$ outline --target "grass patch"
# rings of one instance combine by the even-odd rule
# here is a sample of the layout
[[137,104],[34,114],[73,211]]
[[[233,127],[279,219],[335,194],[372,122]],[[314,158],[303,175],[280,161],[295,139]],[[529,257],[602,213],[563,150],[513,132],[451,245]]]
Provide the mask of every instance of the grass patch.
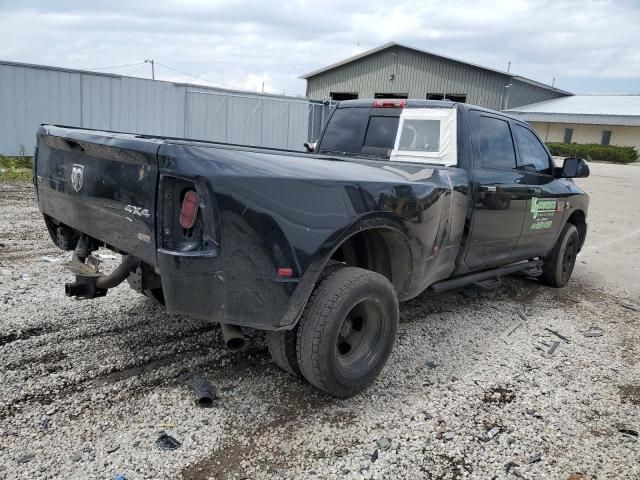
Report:
[[31,182],[33,177],[33,170],[29,168],[11,168],[11,169],[0,167],[0,183],[12,183],[27,182]]
[[33,162],[32,157],[23,155],[17,156],[6,156],[0,155],[0,182],[4,183],[15,182],[31,182],[33,174]]
[[0,155],[0,169],[33,169],[33,162],[32,157],[26,156],[6,156]]

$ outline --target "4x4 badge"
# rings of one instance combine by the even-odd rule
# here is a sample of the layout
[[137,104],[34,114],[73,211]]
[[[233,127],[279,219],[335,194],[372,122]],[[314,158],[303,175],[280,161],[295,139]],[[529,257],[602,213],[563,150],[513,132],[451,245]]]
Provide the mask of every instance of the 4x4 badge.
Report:
[[79,164],[73,164],[71,174],[71,182],[73,187],[76,192],[78,192],[82,189],[84,182],[83,174],[84,166]]

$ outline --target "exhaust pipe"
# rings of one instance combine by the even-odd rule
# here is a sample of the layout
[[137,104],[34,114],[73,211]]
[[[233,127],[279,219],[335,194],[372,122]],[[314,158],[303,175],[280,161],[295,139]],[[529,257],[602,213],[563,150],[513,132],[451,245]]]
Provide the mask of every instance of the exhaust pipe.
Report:
[[79,263],[75,256],[73,261],[80,264],[74,269],[76,272],[76,282],[65,284],[65,294],[70,297],[75,297],[79,299],[90,299],[106,295],[107,290],[120,284],[128,277],[129,273],[139,265],[140,261],[134,257],[127,255],[123,255],[121,264],[109,275],[83,274],[82,267],[87,268],[83,263]]
[[123,255],[121,264],[110,274],[105,276],[101,276],[97,278],[95,283],[97,288],[102,289],[107,289],[115,287],[124,281],[128,276],[130,272],[138,266],[140,262],[135,257],[128,255]]
[[225,344],[226,348],[233,352],[236,352],[240,350],[245,346],[246,340],[241,330],[238,326],[226,324],[227,323],[220,323],[221,331]]

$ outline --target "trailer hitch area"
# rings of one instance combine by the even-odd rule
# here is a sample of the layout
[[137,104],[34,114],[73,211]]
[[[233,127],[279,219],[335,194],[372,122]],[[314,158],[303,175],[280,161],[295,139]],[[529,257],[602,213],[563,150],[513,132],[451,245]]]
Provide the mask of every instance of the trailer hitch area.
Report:
[[105,296],[108,289],[115,287],[124,281],[132,270],[138,266],[140,262],[134,257],[123,255],[121,264],[109,275],[104,275],[83,262],[76,258],[72,259],[66,266],[75,274],[76,281],[72,283],[65,283],[65,294],[70,297],[74,297],[78,299],[90,299]]

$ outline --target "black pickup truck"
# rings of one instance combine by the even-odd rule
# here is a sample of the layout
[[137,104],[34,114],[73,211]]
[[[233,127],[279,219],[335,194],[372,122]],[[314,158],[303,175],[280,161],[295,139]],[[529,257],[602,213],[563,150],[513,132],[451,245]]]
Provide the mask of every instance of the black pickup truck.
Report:
[[[394,344],[399,317],[398,304],[428,289],[437,292],[471,283],[494,284],[503,276],[521,271],[552,287],[562,287],[569,279],[586,234],[588,198],[569,178],[589,175],[588,165],[581,159],[565,159],[563,167],[556,167],[548,150],[528,124],[494,111],[446,101],[361,100],[341,102],[333,111],[317,145],[307,145],[308,153],[47,125],[39,128],[35,167],[38,202],[53,241],[61,248],[74,251],[70,266],[77,279],[65,285],[67,295],[86,299],[100,297],[124,280],[171,312],[219,322],[227,346],[235,350],[245,344],[240,326],[266,330],[269,348],[276,364],[333,396],[348,397],[370,386],[384,365]],[[92,252],[102,246],[122,254],[122,263],[110,274],[101,274]]]

